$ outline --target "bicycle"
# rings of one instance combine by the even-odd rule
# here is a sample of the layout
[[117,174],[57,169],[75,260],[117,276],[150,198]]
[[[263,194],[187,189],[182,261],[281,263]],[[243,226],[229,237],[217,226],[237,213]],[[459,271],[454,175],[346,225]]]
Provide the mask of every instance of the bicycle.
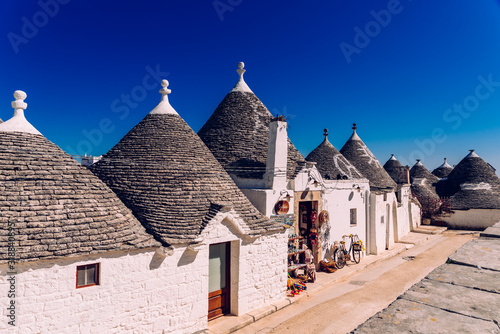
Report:
[[[359,263],[360,262],[362,247],[362,242],[359,238],[357,234],[353,235],[354,234],[350,234],[349,236],[345,235],[342,237],[344,246],[343,251],[345,256],[349,261],[350,259],[350,253],[352,253],[352,259],[355,263]],[[345,248],[345,243],[344,239],[347,239],[345,238],[350,238],[350,246],[348,252]]]
[[344,241],[340,241],[340,243],[335,242],[334,244],[335,250],[333,254],[333,258],[335,262],[335,267],[338,269],[342,269],[345,265],[347,261],[345,248],[345,243]]

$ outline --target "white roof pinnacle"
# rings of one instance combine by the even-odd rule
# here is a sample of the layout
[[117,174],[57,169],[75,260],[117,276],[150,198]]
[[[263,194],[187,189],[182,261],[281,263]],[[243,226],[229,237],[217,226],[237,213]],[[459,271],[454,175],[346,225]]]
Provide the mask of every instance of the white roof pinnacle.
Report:
[[239,80],[230,92],[246,92],[253,93],[253,92],[246,83],[243,78],[243,74],[247,71],[244,68],[244,63],[239,61],[238,65],[238,69],[236,70],[239,75]]
[[452,166],[447,163],[447,158],[444,158],[444,161],[442,165],[437,168],[445,168],[443,167],[449,168],[453,168]]
[[420,162],[421,160],[420,159],[416,159],[416,161],[417,161],[415,165],[424,165]]
[[397,160],[394,155],[395,154],[391,154],[391,156],[390,160],[396,160],[397,162]]
[[479,157],[474,151],[473,149],[468,151],[470,151],[470,152],[465,158]]
[[27,107],[27,103],[24,102],[27,96],[25,92],[17,89],[14,93],[15,100],[11,104],[14,109],[14,114],[12,118],[0,124],[0,132],[22,132],[34,134],[41,134],[38,130],[31,125],[26,119],[24,115],[24,111]]
[[171,90],[167,88],[169,86],[169,82],[165,79],[161,80],[161,84],[163,88],[158,91],[162,94],[161,102],[148,114],[174,114],[178,115],[178,114],[175,110],[170,104],[168,98],[168,94],[170,94]]
[[357,128],[356,123],[353,123],[353,128],[352,126],[353,132],[353,133],[350,138],[350,140],[360,140],[361,142],[361,138],[357,135],[356,130]]

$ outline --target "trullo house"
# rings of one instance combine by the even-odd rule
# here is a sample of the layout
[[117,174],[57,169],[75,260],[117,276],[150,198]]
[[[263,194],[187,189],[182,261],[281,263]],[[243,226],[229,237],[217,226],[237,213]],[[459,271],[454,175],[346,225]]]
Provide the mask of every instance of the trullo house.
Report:
[[[149,234],[131,212],[105,184],[58,147],[47,139],[27,121],[24,115],[26,93],[16,90],[12,105],[15,109],[13,117],[0,125],[0,251],[0,302],[2,306],[0,328],[1,333],[63,333],[118,332],[156,330],[169,323],[167,316],[161,317],[167,304],[165,299],[157,298],[163,294],[162,280],[154,270],[149,269],[149,265],[156,251],[161,251],[161,244]],[[156,314],[157,318],[147,315]]]
[[150,254],[137,261],[137,276],[144,274],[155,277],[144,283],[153,301],[163,301],[158,307],[150,312],[150,318],[162,321],[161,327],[168,332],[176,331],[190,333],[206,328],[208,320],[226,314],[240,315],[283,298],[286,288],[286,257],[287,237],[283,225],[267,218],[256,209],[234,183],[205,145],[170,104],[168,98],[168,81],[162,80],[161,102],[138,124],[123,137],[101,160],[90,167],[93,173],[105,182],[132,211],[145,228],[167,251],[154,257]]
[[445,178],[438,182],[436,187],[438,194],[442,197],[449,197],[451,213],[446,213],[436,218],[445,222],[451,227],[456,228],[484,229],[493,225],[500,220],[500,180],[493,167],[482,159],[474,150],[470,150],[470,153],[461,160]]

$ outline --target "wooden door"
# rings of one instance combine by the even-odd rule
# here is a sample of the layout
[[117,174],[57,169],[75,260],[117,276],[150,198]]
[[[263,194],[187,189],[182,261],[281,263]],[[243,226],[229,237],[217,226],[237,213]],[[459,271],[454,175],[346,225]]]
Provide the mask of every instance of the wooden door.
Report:
[[211,320],[230,312],[230,305],[229,301],[230,293],[230,269],[229,265],[230,261],[230,243],[221,243],[219,244],[214,244],[209,246],[209,284],[208,307],[208,320]]

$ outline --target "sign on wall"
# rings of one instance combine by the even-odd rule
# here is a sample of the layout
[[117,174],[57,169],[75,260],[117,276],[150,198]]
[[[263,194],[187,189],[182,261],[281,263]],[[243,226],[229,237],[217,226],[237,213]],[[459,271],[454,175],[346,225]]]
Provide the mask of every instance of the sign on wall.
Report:
[[284,224],[286,226],[293,226],[295,219],[295,215],[293,214],[286,214],[284,215],[271,215],[270,218],[276,221],[276,222]]

